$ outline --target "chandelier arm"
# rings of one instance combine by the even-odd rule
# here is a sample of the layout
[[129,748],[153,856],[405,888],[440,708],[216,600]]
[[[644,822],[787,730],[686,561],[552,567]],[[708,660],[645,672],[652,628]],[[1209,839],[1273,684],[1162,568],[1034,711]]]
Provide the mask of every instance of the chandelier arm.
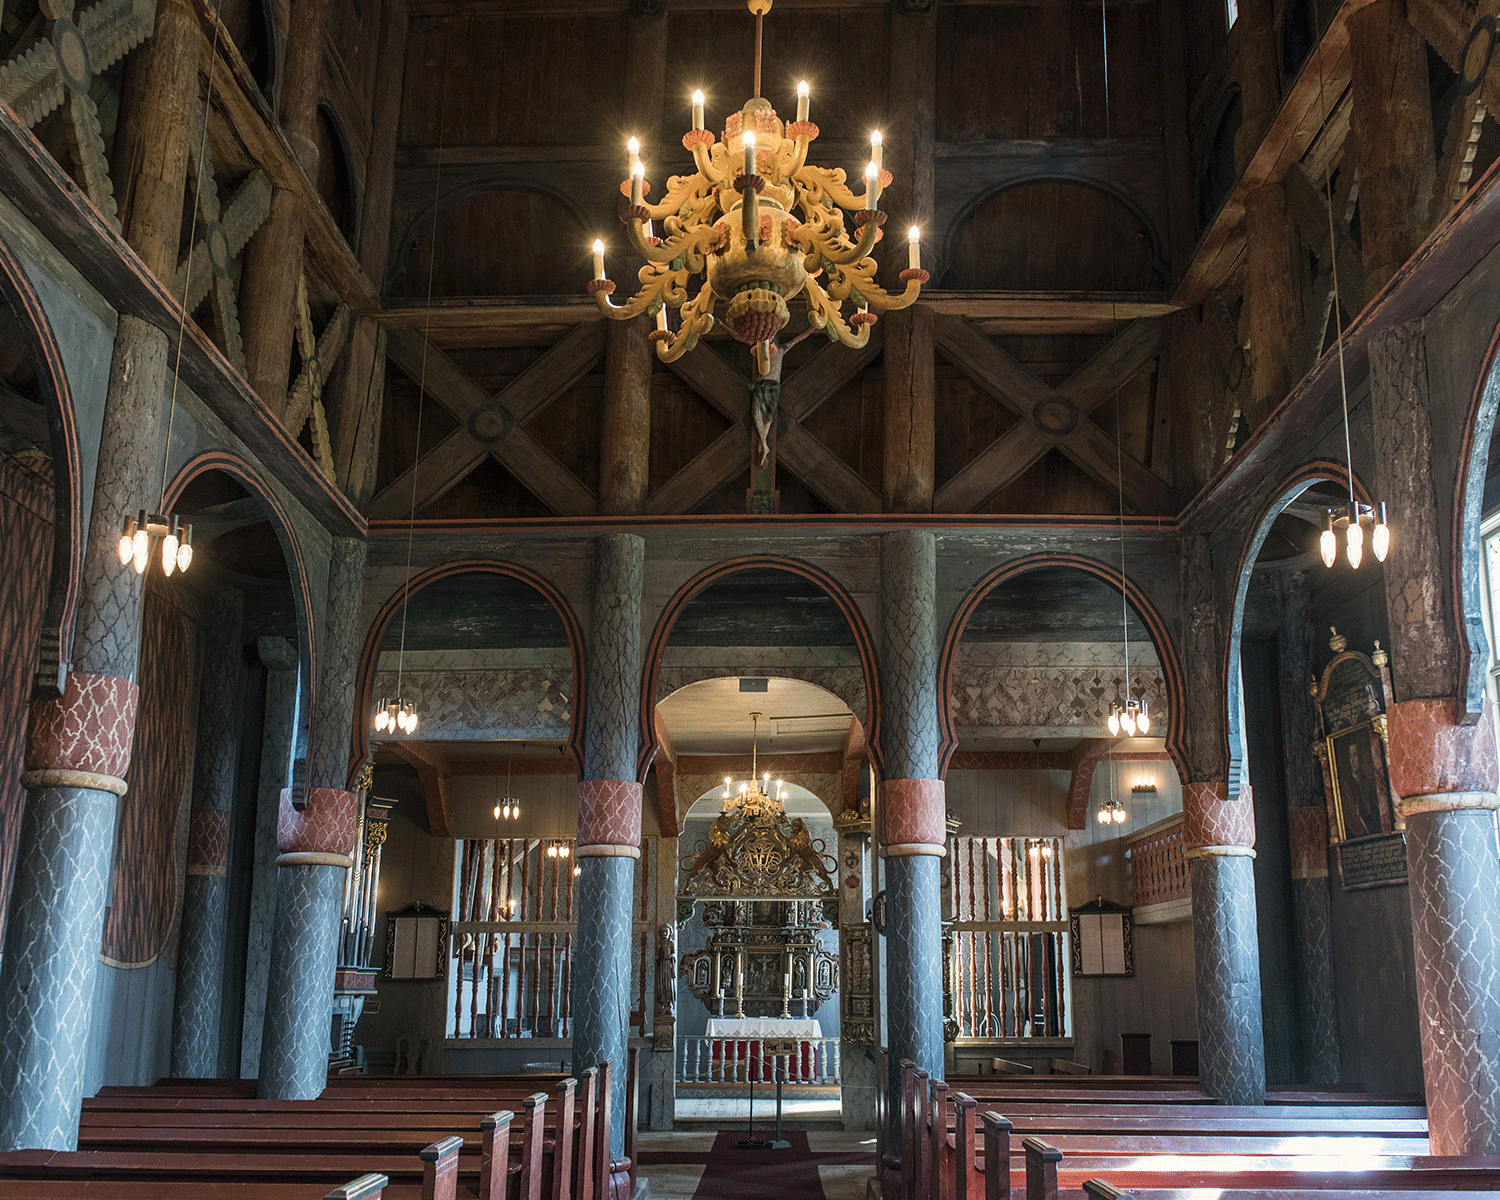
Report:
[[722,144],[704,143],[700,142],[692,146],[693,159],[698,173],[715,185],[722,183],[725,177],[724,172],[714,164],[712,150],[718,148]]
[[869,256],[879,237],[879,222],[871,220],[861,228],[859,239],[851,245],[843,246],[837,243],[846,240],[841,235],[836,239],[813,239],[823,259],[837,267],[843,267],[858,263]]
[[674,291],[680,295],[688,275],[685,270],[674,271],[657,268],[648,263],[639,273],[642,287],[627,301],[619,306],[610,299],[610,291],[602,288],[594,292],[596,303],[608,317],[618,320],[626,320],[650,311],[661,303]]
[[[702,196],[705,191],[712,194],[713,182],[700,174],[685,176],[671,176],[668,181],[668,189],[662,200],[654,204],[643,202],[639,207],[648,214],[648,219],[663,220],[679,213],[685,205]],[[622,189],[628,194],[628,182]]]
[[810,140],[805,133],[793,138],[783,138],[778,150],[776,168],[783,177],[790,179],[804,168]]
[[838,302],[834,300],[813,280],[809,279],[806,284],[807,304],[810,324],[827,332],[831,338],[852,349],[862,349],[868,342],[870,334],[870,324],[864,324],[856,335],[842,316]]
[[670,363],[679,359],[695,347],[700,337],[710,332],[716,322],[712,311],[713,295],[711,287],[705,282],[697,296],[681,307],[681,324],[678,333],[656,340],[657,357],[662,361]]
[[851,286],[857,290],[869,308],[878,312],[895,311],[907,308],[918,299],[922,284],[920,275],[903,271],[903,276],[907,276],[905,290],[898,295],[892,295],[874,281],[874,265],[871,261],[867,272],[860,269],[866,265],[862,263],[849,270],[839,269],[840,278],[851,278]]
[[802,185],[810,201],[815,205],[821,204],[823,197],[842,208],[848,210],[862,209],[865,203],[863,194],[857,195],[845,184],[846,174],[842,168],[826,168],[811,166],[804,166],[794,174],[794,181]]

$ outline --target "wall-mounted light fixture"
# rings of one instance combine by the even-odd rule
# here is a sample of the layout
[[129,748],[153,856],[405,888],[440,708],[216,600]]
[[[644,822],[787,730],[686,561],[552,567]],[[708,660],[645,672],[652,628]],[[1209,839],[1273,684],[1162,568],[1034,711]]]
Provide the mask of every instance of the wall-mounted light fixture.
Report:
[[1135,782],[1131,788],[1132,794],[1139,795],[1156,794],[1157,789],[1155,780],[1149,777],[1142,777]]

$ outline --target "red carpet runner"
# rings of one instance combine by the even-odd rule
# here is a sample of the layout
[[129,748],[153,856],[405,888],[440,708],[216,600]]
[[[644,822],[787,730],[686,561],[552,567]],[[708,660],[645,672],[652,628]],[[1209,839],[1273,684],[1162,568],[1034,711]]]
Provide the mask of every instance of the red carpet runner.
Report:
[[[744,1130],[719,1132],[710,1152],[694,1154],[669,1151],[641,1153],[641,1173],[649,1177],[651,1163],[688,1165],[703,1162],[706,1166],[692,1200],[825,1200],[818,1169],[820,1164],[835,1165],[868,1164],[873,1171],[874,1153],[812,1152],[805,1131],[786,1131],[782,1136],[792,1144],[789,1150],[737,1150],[735,1143],[746,1136]],[[757,1129],[757,1136],[770,1137],[769,1130]]]

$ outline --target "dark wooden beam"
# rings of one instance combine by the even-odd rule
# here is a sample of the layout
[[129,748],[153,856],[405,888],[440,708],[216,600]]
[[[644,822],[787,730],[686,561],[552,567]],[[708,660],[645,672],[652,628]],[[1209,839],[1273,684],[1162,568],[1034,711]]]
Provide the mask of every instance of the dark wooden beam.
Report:
[[882,510],[881,496],[838,456],[799,424],[790,421],[784,430],[779,431],[777,448],[779,460],[811,490],[837,511],[852,513],[874,513]]
[[[440,460],[443,482],[453,485],[480,459],[474,457],[466,471],[458,472],[466,457],[461,447],[448,445],[459,436],[474,444],[465,431],[471,418],[487,413],[498,414],[505,430],[480,450],[492,456],[559,515],[590,515],[597,509],[594,495],[523,428],[523,423],[583,377],[603,354],[606,331],[602,325],[580,325],[511,383],[497,398],[473,382],[445,353],[425,340],[420,332],[405,328],[389,330],[387,348],[389,359],[415,380],[425,380],[425,390],[457,419],[463,428],[437,447],[445,453]],[[385,515],[399,500],[391,485],[378,497],[371,509]]]
[[700,342],[692,351],[668,365],[671,370],[691,386],[696,393],[706,400],[722,415],[735,424],[743,423],[749,410],[750,381],[742,375],[716,350],[707,342]]
[[[178,302],[86,198],[75,183],[7,106],[0,105],[0,191],[36,228],[47,245],[31,241],[26,250],[44,261],[50,256],[61,256],[118,312],[137,316],[167,333],[174,341],[182,329],[181,379],[248,449],[267,473],[277,478],[325,529],[337,536],[362,536],[365,521],[339,490],[327,481],[314,461],[269,411],[198,323],[185,319]],[[24,242],[33,237],[30,232],[11,228],[6,235]]]
[[[487,458],[487,451],[461,430],[457,430],[420,458],[418,462],[404,471],[375,497],[368,508],[371,520],[387,520],[405,518],[414,510],[419,512],[448,492]],[[417,491],[413,497],[413,473],[417,475]]]
[[689,512],[746,471],[748,460],[748,438],[743,425],[736,424],[722,434],[648,497],[646,507],[647,514],[663,515]]
[[[1154,359],[1161,349],[1162,330],[1158,321],[1141,320],[1133,322],[1062,385],[1054,390],[971,326],[950,318],[940,318],[937,340],[945,355],[1022,419],[966,465],[936,493],[934,511],[955,512],[970,511],[1025,472],[1055,445],[1094,478],[1115,490],[1124,472],[1125,485],[1142,510],[1170,514],[1178,505],[1172,489],[1131,456],[1120,455],[1120,469],[1116,469],[1117,445],[1089,420],[1089,413],[1110,397],[1121,382],[1132,377]],[[1055,436],[1034,423],[1032,415],[1037,406],[1056,399],[1075,406],[1079,415],[1073,431]]]

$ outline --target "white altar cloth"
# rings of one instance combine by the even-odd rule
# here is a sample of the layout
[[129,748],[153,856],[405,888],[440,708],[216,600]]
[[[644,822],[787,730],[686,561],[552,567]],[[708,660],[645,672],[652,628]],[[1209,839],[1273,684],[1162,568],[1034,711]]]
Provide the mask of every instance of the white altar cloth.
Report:
[[795,1018],[733,1018],[709,1017],[707,1024],[707,1037],[711,1039],[749,1039],[776,1038],[817,1039],[823,1037],[819,1020]]

